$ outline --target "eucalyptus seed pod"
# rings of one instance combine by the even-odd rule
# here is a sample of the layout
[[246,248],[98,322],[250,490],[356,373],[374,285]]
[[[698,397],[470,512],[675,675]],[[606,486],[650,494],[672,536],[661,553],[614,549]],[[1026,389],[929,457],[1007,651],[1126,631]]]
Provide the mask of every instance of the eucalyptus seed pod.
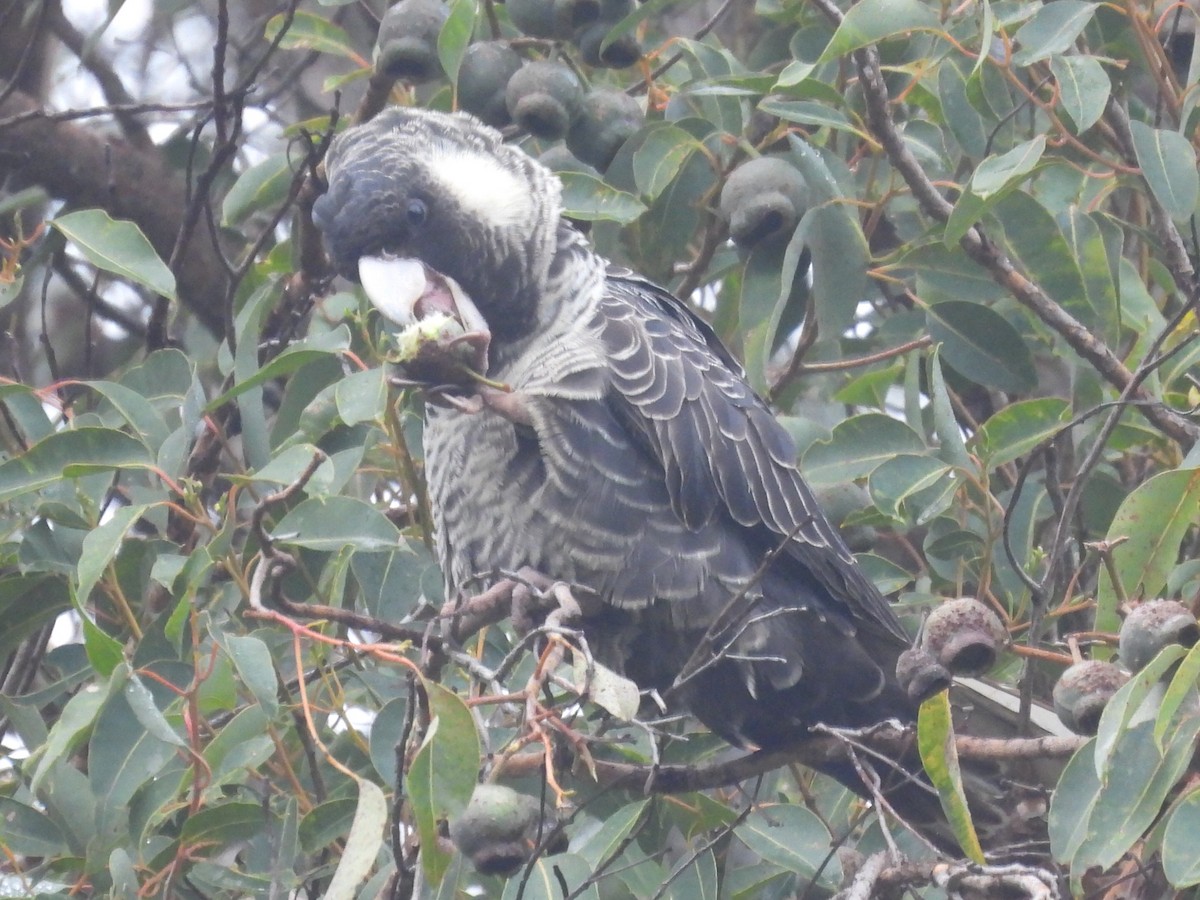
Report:
[[729,223],[730,235],[739,247],[746,249],[774,237],[789,238],[809,205],[809,193],[805,179],[798,169],[781,157],[763,156],[744,162],[730,175],[722,189],[719,201],[720,214]]
[[583,99],[583,89],[576,75],[568,67],[547,61],[539,61],[526,64],[509,79],[506,89],[506,103],[509,113],[517,124],[532,135],[553,141],[564,136],[578,113]]
[[1066,727],[1079,734],[1091,735],[1096,733],[1103,710],[1112,697],[1129,679],[1129,675],[1113,663],[1095,660],[1087,660],[1072,665],[1060,677],[1053,690],[1053,704],[1058,717]]
[[513,875],[528,860],[533,848],[530,836],[536,832],[541,815],[541,804],[536,798],[517,792],[506,786],[495,784],[479,784],[475,788],[466,809],[450,823],[450,837],[459,851],[469,858],[481,874]]
[[961,598],[942,603],[932,611],[925,623],[922,635],[922,646],[954,675],[973,676],[985,673],[995,665],[1001,650],[1008,640],[1008,633],[996,613],[988,606],[973,598]]
[[458,101],[463,109],[477,116],[488,125],[499,128],[509,124],[511,119],[505,100],[506,87],[510,79],[522,66],[523,60],[507,43],[495,41],[476,42],[469,46],[461,63],[458,79]]
[[599,0],[507,0],[505,5],[511,22],[526,35],[550,39],[568,39],[576,30],[599,18],[601,6]]
[[505,6],[510,20],[521,32],[532,37],[551,38],[555,37],[555,12],[553,0],[507,0]]
[[952,680],[950,672],[930,654],[922,648],[916,647],[903,652],[898,659],[896,670],[897,679],[901,687],[915,704],[919,704],[930,697],[950,687]]
[[575,41],[585,62],[590,66],[614,69],[626,68],[635,64],[642,56],[641,48],[636,39],[631,33],[626,32],[618,36],[605,47],[604,40],[616,24],[615,20],[602,19],[578,31]]
[[1119,635],[1119,652],[1121,661],[1130,671],[1139,671],[1163,649],[1172,644],[1180,644],[1190,649],[1200,638],[1200,628],[1195,617],[1187,607],[1176,601],[1161,600],[1143,603],[1131,611],[1122,624]]
[[566,147],[579,159],[601,171],[606,169],[620,148],[644,123],[644,115],[638,102],[623,92],[611,90],[594,90],[584,96],[578,116],[567,131]]
[[374,54],[374,62],[376,69],[392,77],[419,83],[440,77],[442,70],[437,51],[437,42],[441,28],[448,16],[447,7],[439,0],[402,0],[387,10],[380,24]]

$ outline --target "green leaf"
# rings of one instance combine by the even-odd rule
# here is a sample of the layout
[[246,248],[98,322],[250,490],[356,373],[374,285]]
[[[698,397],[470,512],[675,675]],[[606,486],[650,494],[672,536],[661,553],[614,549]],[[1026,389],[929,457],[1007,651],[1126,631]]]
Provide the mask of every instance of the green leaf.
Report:
[[423,741],[414,757],[408,774],[407,785],[421,841],[421,859],[426,878],[434,885],[439,883],[449,864],[450,856],[438,846],[438,821],[451,819],[465,808],[474,790],[480,762],[480,744],[473,717],[461,698],[435,682],[423,681],[432,716]]
[[452,84],[457,84],[459,70],[474,31],[478,8],[478,0],[450,0],[448,16],[438,35],[437,46],[438,57],[444,71]]
[[78,581],[77,594],[81,602],[87,604],[92,590],[119,550],[128,531],[146,511],[146,506],[141,505],[120,508],[105,522],[87,534],[84,538],[78,568]]
[[878,466],[897,455],[904,453],[922,454],[926,448],[920,436],[904,423],[882,413],[866,413],[845,420],[834,427],[830,440],[814,443],[804,455],[801,467],[806,478],[814,485],[843,483],[871,473]]
[[942,343],[941,352],[946,362],[959,373],[978,384],[1008,392],[1027,392],[1037,385],[1031,351],[1019,334],[1008,321],[988,307],[966,301],[947,301],[931,305],[926,311],[929,333],[935,342]]
[[9,278],[0,279],[0,310],[3,309],[20,295],[24,282],[24,274],[21,272],[16,272]]
[[243,171],[228,192],[222,203],[221,223],[223,227],[233,227],[241,224],[253,213],[273,207],[283,202],[287,196],[293,177],[288,155],[284,153],[275,154]]
[[924,767],[938,793],[939,798],[956,840],[968,858],[982,864],[986,861],[966,801],[954,738],[948,691],[942,691],[922,702],[918,715],[918,747]]
[[981,19],[979,31],[979,49],[976,55],[976,59],[970,75],[975,78],[988,60],[990,47],[995,35],[995,17],[990,0],[981,0]]
[[[138,436],[151,452],[156,452],[170,434],[170,429],[162,416],[147,397],[125,385],[107,381],[91,381],[86,385],[101,395],[107,402],[97,411],[105,421],[105,425],[130,424],[136,431]],[[113,422],[115,412],[123,422]]]
[[124,652],[121,643],[98,627],[92,619],[89,612],[79,601],[76,594],[72,591],[72,602],[79,617],[83,632],[85,650],[90,663],[97,673],[105,677],[111,676],[118,666],[124,662]]
[[1006,185],[1004,189],[991,194],[985,199],[976,194],[968,185],[962,191],[956,201],[943,230],[943,241],[949,251],[958,252],[957,246],[965,234],[981,220],[1005,195],[1006,190],[1010,190],[1013,185]]
[[915,275],[919,295],[928,297],[932,303],[946,300],[969,300],[981,303],[991,302],[1005,294],[999,285],[955,247],[948,247],[939,242],[912,248],[903,252],[898,265],[902,270],[911,270]]
[[756,390],[765,392],[767,388],[767,373],[780,321],[786,307],[791,303],[803,304],[808,296],[803,280],[795,278],[804,231],[803,227],[796,230],[781,256],[778,246],[767,241],[752,249],[742,272],[738,310],[746,376]]
[[162,742],[180,747],[186,747],[187,743],[170,724],[156,703],[150,690],[136,673],[132,673],[124,688],[124,697],[135,717],[147,734]]
[[111,694],[96,720],[88,745],[88,772],[93,791],[100,802],[97,809],[102,829],[122,824],[128,819],[128,802],[137,790],[155,776],[167,762],[174,758],[178,749],[178,743],[164,741],[145,730],[123,692]]
[[76,477],[96,471],[125,468],[145,468],[153,465],[153,458],[143,443],[122,432],[106,428],[87,426],[53,433],[37,443],[23,454],[0,464],[0,502],[24,493],[51,486],[66,477]]
[[672,874],[679,872],[670,883],[663,897],[672,900],[717,900],[719,894],[718,887],[718,876],[715,856],[711,848],[696,857],[685,854],[672,870]]
[[955,488],[954,478],[950,477],[951,468],[939,459],[925,455],[899,454],[885,461],[872,472],[869,479],[869,487],[872,499],[880,511],[894,518],[905,519],[911,511],[909,507],[913,505],[921,508],[923,495],[927,495],[930,489]]
[[324,849],[347,834],[351,825],[358,801],[349,797],[340,797],[320,804],[306,814],[300,824],[298,837],[304,850],[311,853]]
[[1195,149],[1189,140],[1175,131],[1153,128],[1135,119],[1130,124],[1136,158],[1151,192],[1172,219],[1182,222],[1187,221],[1195,211],[1200,190],[1200,174],[1197,170],[1197,159]]
[[1115,693],[1105,706],[1100,721],[1096,737],[1095,762],[1098,777],[1104,782],[1120,774],[1110,769],[1114,750],[1121,736],[1127,731],[1134,715],[1144,719],[1143,702],[1152,702],[1151,692],[1158,693],[1159,683],[1164,673],[1184,656],[1185,649],[1176,643],[1166,647]]
[[222,845],[237,841],[250,839],[268,827],[268,812],[261,803],[231,801],[200,810],[184,819],[181,831],[181,840],[188,844],[204,841]]
[[588,836],[578,850],[593,870],[620,848],[627,837],[643,818],[650,803],[650,799],[644,798],[628,804],[603,818],[600,828]]
[[[346,32],[326,18],[309,12],[297,11],[287,31],[280,41],[279,46],[284,49],[310,50],[345,57],[358,62],[362,61],[354,47],[354,43]],[[268,41],[273,41],[286,23],[286,16],[278,13],[266,23],[264,35]]]
[[221,633],[214,630],[214,635],[223,645],[238,672],[239,677],[268,715],[273,717],[278,708],[278,678],[269,649],[263,641],[255,637]]
[[899,591],[908,585],[913,581],[913,575],[892,561],[870,553],[856,555],[856,560],[867,576],[885,596]]
[[138,226],[130,221],[112,219],[104,210],[90,209],[66,214],[51,221],[51,225],[75,244],[92,264],[101,269],[140,284],[169,299],[176,299],[176,287],[174,275],[158,255]]
[[397,772],[397,745],[403,735],[405,724],[409,714],[409,700],[407,696],[390,698],[377,713],[372,723],[369,738],[369,750],[371,761],[383,784],[390,785],[395,784]]
[[812,252],[812,296],[820,335],[828,339],[840,335],[853,323],[858,304],[868,297],[867,269],[870,263],[870,251],[856,211],[846,200],[844,191],[818,151],[793,135],[789,137],[790,158],[803,175],[814,205],[802,218],[797,235]]
[[983,160],[976,168],[970,183],[971,190],[980,199],[985,200],[1017,181],[1023,179],[1031,172],[1041,159],[1046,147],[1046,135],[1039,135],[1018,145],[1003,154],[990,156]]
[[1065,400],[1055,397],[1046,397],[1012,403],[998,411],[981,426],[976,437],[977,450],[990,470],[1020,458],[1057,434],[1069,418],[1070,406]]
[[[937,90],[946,126],[967,154],[977,158],[985,156],[988,150],[988,130],[980,113],[971,103],[967,93],[967,82],[965,73],[949,59],[937,67]],[[987,53],[980,53],[980,63],[987,57]]]
[[[1099,221],[1076,206],[1072,206],[1063,214],[1059,215],[1062,233],[1069,246],[1068,252],[1082,275],[1086,303],[1075,297],[1058,297],[1059,302],[1081,322],[1111,343],[1117,343],[1120,329],[1118,301],[1113,260]],[[1112,252],[1119,255],[1119,247]]]
[[1173,887],[1182,888],[1200,883],[1200,855],[1196,851],[1196,837],[1200,832],[1200,787],[1189,793],[1176,804],[1167,821],[1163,837],[1161,851],[1163,872]]
[[[1038,283],[1053,300],[1091,327],[1098,325],[1098,317],[1089,302],[1079,261],[1055,219],[1044,206],[1024,191],[1014,191],[1003,198],[995,207],[995,213],[1004,226],[1006,241],[1025,268],[1029,278]],[[1102,257],[1099,278],[1108,273],[1107,260]],[[1098,228],[1094,237],[1099,239]]]
[[850,207],[840,204],[815,206],[805,214],[801,223],[804,243],[812,253],[812,296],[820,335],[830,337],[841,335],[853,323],[858,304],[868,297],[867,269],[871,257],[857,215],[850,212]]
[[1154,739],[1157,746],[1162,747],[1164,739],[1177,714],[1187,700],[1191,700],[1195,704],[1197,687],[1200,682],[1200,644],[1196,644],[1189,651],[1172,676],[1167,689],[1162,698],[1155,724]]
[[563,185],[564,216],[581,221],[610,221],[626,225],[638,218],[647,210],[647,206],[632,194],[618,190],[588,173],[565,171],[557,174]]
[[1106,869],[1116,863],[1151,825],[1159,814],[1164,801],[1186,770],[1194,749],[1195,738],[1200,729],[1200,718],[1193,718],[1177,731],[1164,752],[1160,753],[1153,742],[1152,722],[1146,721],[1126,730],[1120,737],[1109,766],[1110,780],[1104,782],[1088,818],[1086,837],[1071,858],[1072,870],[1078,874],[1096,865]]
[[892,36],[912,31],[925,30],[937,31],[940,27],[936,14],[928,5],[917,0],[863,0],[850,7],[818,61],[825,62],[838,58],[852,51]]
[[673,124],[664,124],[651,131],[633,155],[633,168],[635,180],[640,194],[651,200],[657,198],[671,183],[692,154],[701,148],[701,144],[692,134]]
[[826,127],[850,132],[861,137],[866,137],[863,131],[852,124],[841,112],[824,104],[812,101],[796,101],[770,97],[763,100],[759,105],[759,111],[767,115],[775,116],[786,121],[809,126]]
[[383,842],[388,813],[387,801],[382,790],[370,781],[358,777],[357,781],[359,797],[352,824],[336,869],[324,895],[325,900],[353,900],[357,895],[357,887],[370,873]]
[[[343,324],[328,332],[317,334],[290,347],[263,367],[255,369],[251,375],[242,379],[229,390],[212,401],[205,408],[206,413],[214,411],[233,399],[266,382],[292,373],[308,364],[339,355],[350,347],[349,329]],[[239,341],[239,349],[244,343]],[[252,340],[249,346],[254,347]]]
[[0,844],[11,854],[40,857],[56,857],[70,855],[65,836],[53,820],[40,811],[10,797],[0,797],[0,822],[3,822]]
[[[567,853],[547,857],[542,855],[533,863],[528,881],[518,875],[507,880],[501,900],[563,900],[568,895],[585,900],[599,900],[599,890],[594,884],[581,894],[572,893],[587,881],[592,874],[585,861],[575,853]],[[567,891],[562,890],[565,883]]]
[[1013,56],[1013,63],[1018,66],[1027,66],[1035,62],[1054,56],[1059,56],[1074,48],[1075,42],[1096,11],[1096,4],[1082,0],[1056,0],[1056,2],[1043,4],[1032,17],[1019,28],[1013,38],[1015,45],[1019,48]]
[[768,861],[810,879],[820,871],[822,882],[839,883],[841,876],[836,860],[829,858],[828,849],[831,837],[824,823],[813,812],[802,806],[791,804],[765,804],[754,810],[733,832],[749,849]]
[[291,545],[333,552],[350,545],[357,551],[394,549],[401,541],[401,536],[395,525],[376,508],[358,499],[346,496],[331,496],[305,500],[285,515],[272,531],[273,539]]
[[930,403],[932,408],[934,428],[939,444],[939,456],[947,462],[969,471],[977,469],[975,462],[968,453],[961,429],[955,416],[946,385],[940,350],[935,348],[930,355]]
[[1106,106],[1112,89],[1111,82],[1102,65],[1093,57],[1055,54],[1050,58],[1050,69],[1059,86],[1060,103],[1074,125],[1077,134],[1081,134],[1098,121]]
[[[1154,598],[1159,594],[1178,559],[1181,544],[1187,531],[1195,525],[1200,504],[1200,469],[1182,469],[1159,473],[1141,484],[1123,501],[1114,518],[1105,540],[1111,542],[1121,537],[1128,538],[1112,551],[1114,567],[1127,595]],[[1095,627],[1100,630],[1117,630],[1119,619],[1116,611],[1118,598],[1107,569],[1103,566],[1097,591],[1097,614]]]
[[353,425],[363,422],[381,422],[387,407],[387,393],[386,372],[383,366],[370,369],[353,373],[338,382],[335,389],[335,401],[339,416],[345,425]]
[[220,794],[220,785],[244,767],[251,767],[268,758],[274,751],[274,745],[267,731],[270,722],[261,707],[256,704],[245,708],[234,716],[203,749],[203,756],[212,774],[213,782],[210,789],[215,788]]

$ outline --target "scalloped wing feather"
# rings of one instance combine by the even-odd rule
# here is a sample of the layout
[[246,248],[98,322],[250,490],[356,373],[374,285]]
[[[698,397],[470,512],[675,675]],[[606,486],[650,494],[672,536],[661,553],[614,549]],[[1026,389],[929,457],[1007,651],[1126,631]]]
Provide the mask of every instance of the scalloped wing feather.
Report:
[[782,540],[790,536],[784,551],[808,570],[835,606],[828,612],[848,614],[856,624],[908,641],[889,605],[854,562],[841,537],[827,519],[794,464],[796,454],[789,435],[745,381],[742,370],[706,324],[693,315],[677,298],[647,280],[622,273],[611,273],[601,308],[609,356],[610,378],[618,415],[662,464],[673,510],[688,528],[699,529],[723,509],[744,528],[765,527]]

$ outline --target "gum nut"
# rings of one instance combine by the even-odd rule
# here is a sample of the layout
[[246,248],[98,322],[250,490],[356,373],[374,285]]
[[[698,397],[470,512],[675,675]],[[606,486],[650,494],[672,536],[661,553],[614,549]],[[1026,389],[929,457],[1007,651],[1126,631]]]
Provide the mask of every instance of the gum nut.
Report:
[[1139,671],[1168,645],[1179,644],[1189,649],[1200,640],[1200,627],[1191,611],[1180,602],[1161,600],[1143,603],[1131,611],[1122,624],[1119,635],[1119,651],[1121,662],[1132,671]]
[[1008,640],[1008,633],[996,613],[988,606],[973,598],[962,598],[944,602],[934,609],[926,621],[922,633],[922,646],[953,674],[963,676],[973,676],[985,673],[995,665],[1001,649]]
[[1115,664],[1103,661],[1088,660],[1071,665],[1060,677],[1053,690],[1053,703],[1056,712],[1063,724],[1076,733],[1088,735],[1096,733],[1103,710],[1116,691],[1129,680],[1129,675]]
[[719,201],[719,211],[729,224],[731,237],[741,247],[749,247],[776,235],[790,235],[808,208],[808,189],[802,174],[787,161],[778,157],[761,157],[745,162],[732,172],[722,189]]
[[553,141],[564,136],[578,112],[583,98],[582,86],[573,72],[564,66],[554,63],[540,61],[527,64],[511,77],[506,88],[506,103],[509,113],[517,124],[534,136]]
[[918,704],[943,690],[949,688],[952,680],[949,672],[923,648],[912,648],[902,653],[897,662],[896,673],[899,684],[913,702]]

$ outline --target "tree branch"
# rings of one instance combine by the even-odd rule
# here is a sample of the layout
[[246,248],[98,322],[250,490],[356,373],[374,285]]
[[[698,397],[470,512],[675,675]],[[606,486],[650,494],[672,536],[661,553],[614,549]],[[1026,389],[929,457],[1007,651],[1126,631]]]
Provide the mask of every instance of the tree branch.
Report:
[[[592,761],[597,780],[605,786],[620,784],[642,787],[649,794],[674,794],[728,787],[793,763],[820,770],[847,760],[846,742],[834,735],[814,735],[779,749],[756,751],[716,763],[701,765],[656,765],[622,762],[596,757]],[[1062,758],[1072,755],[1087,739],[1081,736],[1025,738],[982,738],[958,735],[955,740],[960,759],[1000,760]],[[898,725],[885,723],[871,728],[869,736],[859,736],[857,740],[885,753],[902,751],[911,743],[911,731]],[[508,778],[519,772],[534,771],[541,765],[542,750],[533,750],[505,760],[504,767],[493,774],[494,778]]]
[[[1047,295],[1043,289],[1020,272],[1009,258],[977,224],[966,232],[959,242],[965,252],[1045,324],[1065,339],[1069,346],[1099,372],[1104,379],[1122,392],[1133,383],[1133,373],[1120,361],[1109,347]],[[938,190],[904,142],[895,126],[877,49],[872,45],[853,52],[866,105],[871,130],[927,215],[941,222],[947,221],[954,207]],[[1130,396],[1139,411],[1155,426],[1186,449],[1190,449],[1200,437],[1200,429],[1186,418],[1136,387]],[[832,0],[811,0],[832,19],[839,22],[843,15]]]
[[[26,118],[0,127],[0,155],[26,183],[41,185],[53,196],[76,206],[102,208],[115,217],[129,219],[137,224],[163,259],[169,258],[186,213],[186,191],[182,175],[171,169],[157,152],[141,150],[121,137],[46,118]],[[180,255],[176,272],[180,299],[205,326],[218,335],[222,329],[221,305],[226,293],[226,278],[215,249],[204,240],[192,240]],[[41,107],[37,100],[18,89],[0,101],[0,120],[34,113]]]

